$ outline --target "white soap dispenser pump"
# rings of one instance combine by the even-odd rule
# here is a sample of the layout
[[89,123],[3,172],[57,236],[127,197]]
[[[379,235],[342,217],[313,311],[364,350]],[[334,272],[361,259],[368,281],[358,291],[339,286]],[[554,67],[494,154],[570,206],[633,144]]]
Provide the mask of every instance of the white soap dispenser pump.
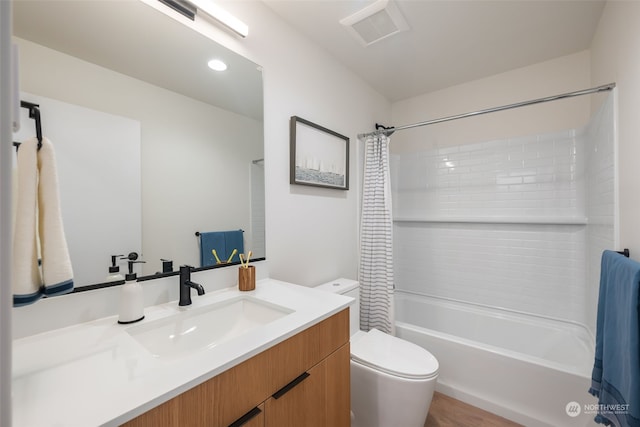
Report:
[[144,318],[144,298],[142,286],[137,280],[137,276],[133,269],[134,263],[141,263],[145,261],[137,261],[129,259],[128,264],[128,272],[125,277],[125,284],[122,286],[120,298],[120,311],[118,321],[119,324],[129,324],[137,322]]

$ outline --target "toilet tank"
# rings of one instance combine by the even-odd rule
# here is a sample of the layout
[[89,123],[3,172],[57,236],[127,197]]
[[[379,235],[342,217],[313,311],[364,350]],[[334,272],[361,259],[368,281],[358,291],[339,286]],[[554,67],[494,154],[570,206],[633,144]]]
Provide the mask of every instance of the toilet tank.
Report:
[[319,289],[323,291],[336,293],[354,298],[354,302],[349,306],[350,310],[350,336],[352,336],[359,331],[359,324],[360,326],[359,317],[360,308],[359,299],[359,282],[351,279],[340,278],[317,286],[316,289]]

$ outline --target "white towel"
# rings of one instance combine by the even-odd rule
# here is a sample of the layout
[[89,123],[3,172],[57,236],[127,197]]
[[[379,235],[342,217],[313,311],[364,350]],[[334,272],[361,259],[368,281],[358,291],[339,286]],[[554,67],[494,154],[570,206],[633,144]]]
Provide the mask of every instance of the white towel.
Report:
[[[41,150],[36,149],[38,142],[35,138],[22,143],[18,151],[18,196],[14,236],[13,275],[14,307],[35,302],[42,294],[50,296],[67,293],[73,290],[73,273],[64,232],[59,199],[57,174],[53,147],[49,139],[43,138]],[[41,253],[41,272],[38,266],[38,245]]]
[[67,244],[64,232],[58,187],[58,180],[54,150],[52,144],[47,138],[43,138],[42,146],[38,153],[39,184],[38,189],[39,232],[42,263],[42,271],[44,286],[44,293],[49,296],[67,293],[73,290],[73,273]]
[[14,298],[14,306],[27,305],[40,299],[42,282],[38,266],[37,215],[38,171],[37,158],[37,139],[34,138],[21,143],[17,157],[17,184],[16,213],[14,225],[12,274],[12,283]]

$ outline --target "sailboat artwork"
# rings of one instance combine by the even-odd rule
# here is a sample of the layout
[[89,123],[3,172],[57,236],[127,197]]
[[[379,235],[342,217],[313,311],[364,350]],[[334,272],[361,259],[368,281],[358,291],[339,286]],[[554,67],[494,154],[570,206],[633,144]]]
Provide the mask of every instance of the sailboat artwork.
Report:
[[291,160],[290,183],[295,184],[317,186],[348,190],[349,138],[323,127],[296,116],[292,116],[290,124],[291,144]]

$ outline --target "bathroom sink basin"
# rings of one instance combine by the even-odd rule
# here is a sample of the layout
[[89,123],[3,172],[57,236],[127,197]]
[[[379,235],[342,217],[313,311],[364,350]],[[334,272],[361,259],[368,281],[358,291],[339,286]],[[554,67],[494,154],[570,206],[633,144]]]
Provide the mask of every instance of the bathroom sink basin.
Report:
[[195,352],[212,348],[241,335],[290,314],[293,310],[251,297],[245,296],[239,296],[232,299],[197,308],[191,308],[170,317],[131,327],[127,331],[131,336],[157,358],[173,358]]

